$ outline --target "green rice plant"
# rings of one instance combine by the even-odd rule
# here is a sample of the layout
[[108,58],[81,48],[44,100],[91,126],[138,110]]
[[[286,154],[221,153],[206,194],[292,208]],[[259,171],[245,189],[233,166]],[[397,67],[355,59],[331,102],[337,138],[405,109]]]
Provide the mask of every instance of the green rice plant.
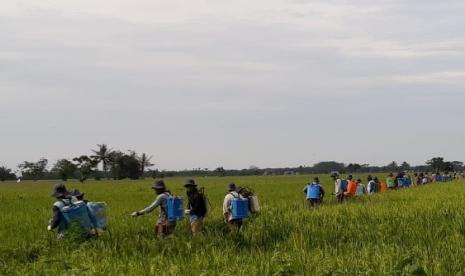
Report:
[[[438,183],[350,199],[343,204],[337,204],[332,194],[334,187],[328,176],[319,176],[327,192],[324,204],[318,209],[308,209],[302,190],[312,176],[296,176],[230,177],[209,177],[196,179],[199,185],[205,187],[212,205],[203,236],[191,237],[187,220],[179,222],[174,235],[166,240],[156,239],[153,228],[158,211],[146,216],[135,218],[129,216],[130,212],[146,207],[156,198],[151,188],[152,180],[126,181],[91,181],[84,184],[70,181],[65,185],[84,191],[88,200],[105,201],[108,205],[109,231],[97,239],[79,240],[69,237],[59,240],[46,229],[54,199],[50,197],[54,181],[11,183],[0,184],[0,275],[232,275],[356,275],[445,275],[465,273],[465,181]],[[242,233],[237,237],[230,236],[222,220],[222,202],[229,181],[253,188],[260,197],[263,212],[246,220]],[[169,178],[164,180],[170,190],[179,195],[185,195],[183,184],[185,179]]]

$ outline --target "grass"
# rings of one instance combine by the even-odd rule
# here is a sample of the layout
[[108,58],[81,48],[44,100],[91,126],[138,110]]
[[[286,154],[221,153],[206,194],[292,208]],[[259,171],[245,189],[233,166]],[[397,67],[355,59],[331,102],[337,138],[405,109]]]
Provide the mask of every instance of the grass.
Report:
[[[152,232],[157,213],[135,218],[128,215],[131,211],[140,210],[152,202],[154,194],[150,187],[152,180],[130,181],[98,181],[85,183],[69,182],[67,186],[85,191],[88,200],[107,202],[111,232],[95,240],[81,242],[71,239],[58,241],[45,229],[51,213],[53,181],[0,184],[0,275],[229,275],[233,274],[244,275],[342,275],[353,274],[379,275],[389,274],[400,275],[465,274],[465,182],[458,181],[383,193],[351,200],[339,206],[330,195],[334,188],[329,178],[321,177],[327,192],[324,205],[316,211],[307,209],[302,190],[311,176],[273,177],[197,178],[199,185],[205,187],[214,208],[206,222],[206,230],[203,236],[191,238],[187,221],[179,222],[174,236],[166,240],[157,240]],[[241,236],[237,238],[230,238],[222,222],[221,207],[227,184],[232,181],[253,188],[259,195],[263,210],[260,216],[247,220]],[[167,178],[166,183],[175,194],[184,195],[183,178]]]

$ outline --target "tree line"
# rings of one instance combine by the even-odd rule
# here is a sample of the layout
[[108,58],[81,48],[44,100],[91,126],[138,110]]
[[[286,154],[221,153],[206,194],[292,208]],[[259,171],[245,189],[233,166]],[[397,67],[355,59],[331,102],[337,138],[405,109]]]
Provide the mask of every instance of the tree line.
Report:
[[[93,150],[91,155],[83,155],[70,159],[60,159],[48,170],[48,159],[42,158],[35,162],[25,161],[18,165],[22,179],[29,180],[58,179],[65,181],[69,179],[76,179],[83,182],[89,179],[99,180],[104,179],[120,180],[125,179],[138,179],[146,177],[159,178],[181,176],[179,177],[234,176],[275,175],[310,174],[327,174],[332,172],[345,173],[376,173],[409,171],[422,172],[433,172],[440,173],[461,172],[465,170],[464,163],[460,161],[447,161],[441,157],[434,157],[419,166],[412,166],[405,161],[399,164],[394,161],[384,166],[372,166],[368,164],[351,163],[347,164],[334,161],[326,161],[317,163],[312,166],[304,166],[281,168],[260,168],[256,166],[251,166],[246,169],[226,169],[222,166],[212,170],[205,168],[197,168],[189,170],[170,171],[150,169],[155,165],[151,163],[152,157],[144,153],[139,154],[132,150],[125,152],[111,149],[105,144],[97,145],[97,149]],[[17,175],[10,169],[0,165],[0,181],[17,179]]]
[[411,171],[418,172],[441,172],[445,173],[456,172],[461,172],[465,170],[464,163],[460,161],[446,161],[441,157],[435,157],[427,161],[423,165],[413,166],[405,161],[399,164],[395,160],[384,166],[373,166],[366,164],[351,163],[347,164],[335,161],[326,161],[317,163],[312,166],[304,166],[280,168],[260,168],[256,166],[251,166],[247,169],[234,170],[230,170],[219,167],[213,170],[198,168],[190,170],[174,171],[161,171],[163,172],[154,171],[159,177],[186,176],[241,176],[274,175],[310,174],[328,174],[332,172],[337,172],[342,174],[347,173],[372,173],[405,172]]
[[[59,179],[66,181],[69,179],[76,179],[82,182],[92,178],[98,180],[105,179],[103,178],[118,180],[129,178],[130,179],[138,179],[144,176],[149,168],[155,165],[151,163],[152,157],[144,153],[140,154],[132,150],[125,152],[111,149],[105,144],[97,145],[97,149],[93,150],[91,155],[82,155],[69,159],[58,159],[51,169],[48,169],[48,161],[45,157],[35,162],[25,161],[17,166],[21,174],[21,178],[26,180]],[[11,180],[15,180],[17,177],[10,168],[0,167],[0,181]]]

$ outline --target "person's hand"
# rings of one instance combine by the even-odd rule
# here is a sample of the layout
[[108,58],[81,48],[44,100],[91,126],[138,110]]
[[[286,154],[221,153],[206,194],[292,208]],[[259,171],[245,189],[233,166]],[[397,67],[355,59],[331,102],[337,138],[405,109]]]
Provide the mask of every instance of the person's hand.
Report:
[[186,209],[184,213],[186,214],[184,215],[190,215],[190,210],[188,209]]
[[47,227],[47,231],[52,231],[53,230],[51,226],[52,225],[48,225]]
[[139,212],[136,211],[136,212],[131,213],[131,216],[135,217],[139,216]]

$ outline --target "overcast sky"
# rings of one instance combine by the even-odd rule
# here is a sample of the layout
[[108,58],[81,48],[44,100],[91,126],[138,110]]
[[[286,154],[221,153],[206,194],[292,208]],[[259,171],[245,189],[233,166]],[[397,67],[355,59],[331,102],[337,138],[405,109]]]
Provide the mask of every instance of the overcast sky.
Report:
[[121,150],[132,149],[154,155],[154,161],[159,169],[214,168],[220,166],[231,168],[311,165],[319,161],[332,160],[383,165],[393,160],[421,164],[432,156],[443,156],[449,160],[465,160],[465,25],[465,0],[349,0],[287,0],[245,1],[206,0],[202,1],[108,0],[11,0],[0,2],[0,164],[14,167],[22,161],[47,157],[52,164],[57,159],[89,153],[99,142]]

